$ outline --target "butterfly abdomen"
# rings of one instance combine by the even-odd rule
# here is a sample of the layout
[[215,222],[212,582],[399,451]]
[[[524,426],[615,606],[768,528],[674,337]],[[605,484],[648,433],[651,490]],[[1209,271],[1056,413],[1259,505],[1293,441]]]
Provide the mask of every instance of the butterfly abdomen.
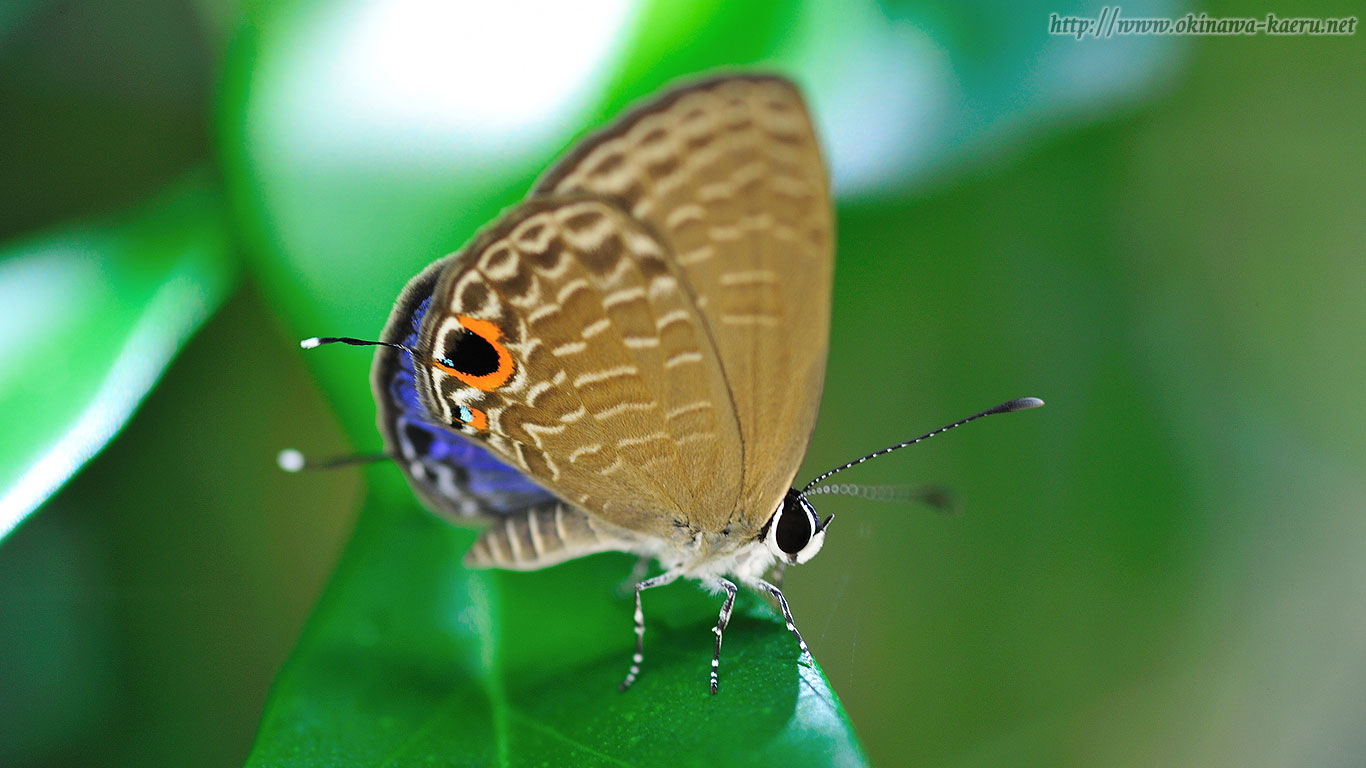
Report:
[[634,542],[624,531],[589,517],[577,509],[556,501],[539,505],[502,516],[488,529],[483,532],[464,558],[465,566],[473,568],[496,568],[514,570],[534,570],[597,552],[630,550]]

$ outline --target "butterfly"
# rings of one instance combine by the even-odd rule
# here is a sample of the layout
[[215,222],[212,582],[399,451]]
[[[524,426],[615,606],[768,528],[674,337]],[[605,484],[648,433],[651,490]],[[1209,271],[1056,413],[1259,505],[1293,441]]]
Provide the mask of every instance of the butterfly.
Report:
[[331,342],[378,345],[370,377],[385,447],[425,505],[448,519],[489,523],[465,557],[467,567],[533,570],[599,552],[627,551],[658,562],[663,573],[634,584],[636,648],[622,690],[636,681],[644,658],[642,592],[687,576],[725,596],[716,625],[709,691],[717,693],[721,643],[740,584],[775,599],[805,661],[810,654],[772,571],[807,561],[821,549],[831,518],[820,519],[807,495],[832,474],[980,416],[1042,404],[1026,397],[835,468],[798,490],[793,484],[815,424],[826,365],[834,258],[834,217],[827,176],[815,130],[798,88],[784,77],[762,74],[731,74],[675,85],[582,140],[542,176],[524,201],[506,211],[462,249],[431,264],[405,286],[377,342],[338,336],[308,339],[305,348]]

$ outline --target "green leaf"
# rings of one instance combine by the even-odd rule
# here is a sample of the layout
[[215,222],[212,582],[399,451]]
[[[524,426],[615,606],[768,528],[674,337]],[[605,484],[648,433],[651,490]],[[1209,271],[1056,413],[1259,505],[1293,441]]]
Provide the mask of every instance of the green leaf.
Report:
[[796,642],[766,604],[743,595],[723,640],[720,693],[708,693],[713,624],[721,601],[684,582],[645,593],[646,651],[642,675],[630,691],[617,691],[633,652],[632,601],[618,590],[632,567],[626,556],[596,556],[532,574],[465,570],[458,562],[474,535],[421,513],[392,468],[378,468],[371,496],[337,572],[268,701],[248,766],[567,765],[785,765],[862,765],[866,762],[838,700],[820,670],[799,665]]
[[226,296],[236,274],[220,195],[197,175],[127,217],[126,223],[83,225],[6,247],[0,254],[0,420],[6,426],[0,432],[0,538],[8,534],[116,434],[186,340]]

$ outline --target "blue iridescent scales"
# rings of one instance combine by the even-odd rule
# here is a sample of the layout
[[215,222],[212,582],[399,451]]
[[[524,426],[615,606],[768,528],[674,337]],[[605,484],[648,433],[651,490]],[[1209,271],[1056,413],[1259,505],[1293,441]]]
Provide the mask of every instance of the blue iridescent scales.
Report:
[[[412,361],[408,355],[395,355],[398,365],[388,383],[389,401],[399,406],[395,427],[402,439],[411,443],[419,431],[427,441],[425,447],[414,445],[414,457],[423,463],[424,471],[434,477],[440,472],[449,471],[464,476],[450,478],[469,496],[471,515],[485,513],[506,514],[555,499],[553,494],[536,484],[522,472],[494,456],[488,449],[442,425],[433,424],[427,418],[427,410],[419,400]],[[428,295],[411,314],[411,332],[404,340],[405,346],[415,347],[422,320],[432,300]]]

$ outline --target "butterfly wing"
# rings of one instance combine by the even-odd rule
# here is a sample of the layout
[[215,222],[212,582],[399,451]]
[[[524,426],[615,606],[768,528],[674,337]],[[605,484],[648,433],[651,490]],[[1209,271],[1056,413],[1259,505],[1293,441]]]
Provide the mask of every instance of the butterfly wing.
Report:
[[732,506],[739,493],[741,474],[739,426],[708,329],[665,243],[611,200],[576,194],[533,198],[505,214],[441,267],[415,343],[415,389],[429,421],[458,429],[562,499],[617,528],[657,536],[669,535],[675,521],[687,521],[696,510]]
[[[527,203],[507,214],[465,249],[432,265],[406,288],[381,339],[418,348],[417,358],[385,348],[376,357],[373,380],[387,447],[427,503],[449,514],[494,518],[533,517],[530,508],[550,509],[550,491],[611,526],[656,535],[681,522],[714,530],[775,506],[797,469],[815,421],[827,344],[832,225],[825,175],[809,120],[795,87],[780,78],[740,76],[700,82],[666,93],[589,138],[545,176]],[[491,360],[507,377],[472,376],[431,364],[438,357],[454,363],[472,322],[493,339]]]
[[[408,354],[386,347],[379,347],[372,370],[372,387],[377,405],[378,424],[388,454],[393,456],[414,489],[430,508],[450,518],[496,518],[549,502],[555,497],[520,471],[497,458],[488,448],[442,424],[433,423],[418,396],[413,362]],[[385,341],[414,347],[438,277],[454,258],[448,257],[433,264],[409,282],[399,298],[380,338]]]
[[[466,563],[472,567],[497,567],[507,569],[534,569],[595,552],[630,548],[631,542],[577,508],[564,503],[521,471],[500,459],[482,443],[435,422],[418,395],[413,359],[406,353],[380,346],[372,373],[380,428],[388,453],[395,457],[411,486],[431,509],[456,521],[474,519],[493,522],[467,554]],[[438,278],[456,258],[447,256],[414,278],[402,292],[381,339],[414,348]]]
[[667,245],[686,280],[718,352],[741,432],[743,476],[740,502],[698,511],[720,517],[707,524],[714,531],[731,522],[747,522],[776,508],[799,467],[815,422],[826,364],[833,265],[833,221],[828,183],[815,134],[799,92],[789,81],[775,76],[724,76],[680,87],[629,113],[588,138],[543,177],[533,194],[561,195],[578,191],[608,196],[650,228]]

